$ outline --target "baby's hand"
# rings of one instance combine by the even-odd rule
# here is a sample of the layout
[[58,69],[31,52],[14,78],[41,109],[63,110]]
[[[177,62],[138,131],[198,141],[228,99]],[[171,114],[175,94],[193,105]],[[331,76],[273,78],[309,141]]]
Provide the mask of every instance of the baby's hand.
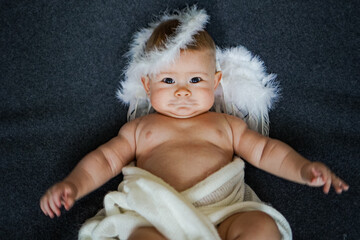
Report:
[[301,170],[301,175],[306,184],[310,186],[324,186],[323,189],[324,193],[328,193],[330,189],[332,185],[337,193],[341,195],[342,191],[346,191],[349,189],[349,185],[344,182],[343,180],[338,177],[325,165],[319,162],[312,162],[303,166]]
[[50,218],[54,218],[55,215],[59,217],[61,214],[60,210],[63,205],[66,210],[68,210],[73,206],[77,192],[77,190],[75,186],[69,182],[63,182],[65,181],[57,183],[47,190],[47,191],[42,197],[40,201],[40,206],[45,215],[49,216]]

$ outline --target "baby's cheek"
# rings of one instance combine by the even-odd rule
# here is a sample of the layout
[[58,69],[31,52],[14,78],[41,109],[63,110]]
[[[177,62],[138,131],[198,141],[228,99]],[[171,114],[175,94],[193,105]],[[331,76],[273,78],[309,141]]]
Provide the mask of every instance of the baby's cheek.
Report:
[[205,105],[210,106],[210,108],[213,106],[214,102],[214,95],[213,91],[208,91],[205,93],[204,94],[203,100]]
[[157,94],[155,95],[151,95],[150,97],[150,101],[153,108],[158,111],[166,106],[165,105],[165,104],[168,100],[162,97],[160,96],[162,95]]
[[157,98],[151,97],[150,98],[151,105],[156,111],[157,109],[159,106],[158,107],[158,102],[159,102]]

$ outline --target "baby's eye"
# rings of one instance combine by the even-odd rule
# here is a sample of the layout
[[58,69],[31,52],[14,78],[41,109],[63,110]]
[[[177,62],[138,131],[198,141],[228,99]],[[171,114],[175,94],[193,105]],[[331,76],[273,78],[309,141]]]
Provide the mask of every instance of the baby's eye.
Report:
[[176,82],[171,78],[165,78],[161,81],[167,84],[172,84]]
[[193,77],[190,81],[190,83],[197,83],[201,81],[202,79],[199,77]]

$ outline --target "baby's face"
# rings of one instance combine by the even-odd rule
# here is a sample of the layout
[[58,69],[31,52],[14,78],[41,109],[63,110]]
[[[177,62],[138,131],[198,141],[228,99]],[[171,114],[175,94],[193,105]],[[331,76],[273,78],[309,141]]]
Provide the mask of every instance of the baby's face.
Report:
[[142,78],[143,85],[150,99],[152,106],[158,113],[177,118],[189,118],[207,112],[212,106],[214,102],[214,92],[220,81],[221,77],[221,72],[215,73],[215,62],[213,54],[208,50],[189,50],[181,52],[179,59],[169,66],[165,68],[158,74]]

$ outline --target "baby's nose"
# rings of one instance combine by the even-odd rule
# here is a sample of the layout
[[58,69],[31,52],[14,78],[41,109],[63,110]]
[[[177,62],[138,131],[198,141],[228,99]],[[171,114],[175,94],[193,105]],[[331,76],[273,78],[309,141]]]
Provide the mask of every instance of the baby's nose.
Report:
[[189,91],[190,90],[184,87],[177,89],[175,93],[175,96],[180,97],[186,97],[191,96],[191,92]]

